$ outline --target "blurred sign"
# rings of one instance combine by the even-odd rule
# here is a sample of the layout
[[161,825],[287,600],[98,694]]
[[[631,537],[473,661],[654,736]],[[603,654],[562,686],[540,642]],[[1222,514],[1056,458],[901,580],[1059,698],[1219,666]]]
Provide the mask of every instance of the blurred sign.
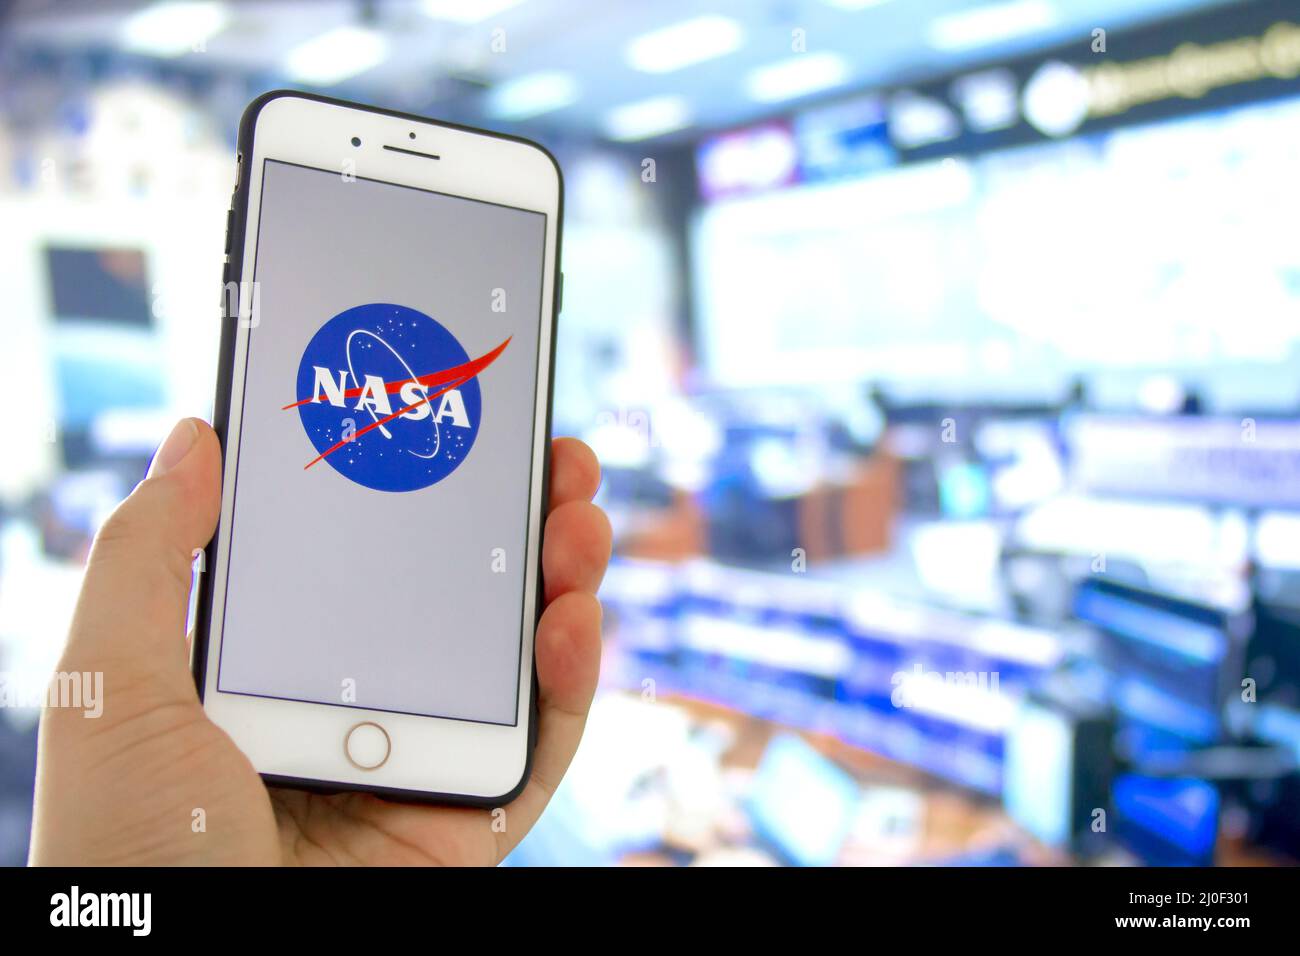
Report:
[[1084,132],[1300,92],[1300,22],[1292,0],[1257,0],[1164,23],[1097,36],[1087,33],[1046,53],[913,86],[883,90],[798,114],[791,122],[769,123],[707,139],[698,150],[700,192],[707,199],[751,193],[800,182],[857,176],[903,161],[920,160],[1068,136]]
[[792,132],[785,123],[769,123],[749,129],[726,133],[704,141],[697,152],[697,166],[701,194],[708,200],[760,191],[789,184],[795,181],[797,172],[797,153]]
[[807,182],[865,174],[891,165],[896,161],[896,153],[889,140],[885,112],[881,101],[877,96],[857,98],[831,106],[813,110],[796,118],[794,127],[802,178]]
[[1043,55],[1020,59],[997,69],[962,75],[948,81],[917,86],[911,95],[939,103],[948,102],[960,111],[963,128],[946,137],[914,138],[908,128],[896,130],[891,116],[891,135],[901,148],[932,156],[935,144],[944,143],[944,151],[1005,145],[1045,136],[1061,138],[1095,125],[1110,126],[1136,110],[1135,118],[1147,119],[1296,91],[1300,70],[1300,29],[1294,3],[1277,0],[1254,0],[1223,10],[1181,17],[1167,23],[1119,31],[1092,31]]
[[1139,105],[1177,98],[1197,99],[1216,89],[1267,79],[1293,79],[1300,75],[1300,25],[1280,20],[1258,33],[1232,36],[1219,42],[1204,44],[1184,42],[1168,53],[1128,62],[1103,62],[1083,70],[1089,89],[1089,116],[1115,115]]
[[1073,480],[1086,492],[1189,499],[1247,506],[1300,507],[1300,422],[1245,419],[1168,418],[1158,419],[1083,417],[1069,423],[1067,431]]

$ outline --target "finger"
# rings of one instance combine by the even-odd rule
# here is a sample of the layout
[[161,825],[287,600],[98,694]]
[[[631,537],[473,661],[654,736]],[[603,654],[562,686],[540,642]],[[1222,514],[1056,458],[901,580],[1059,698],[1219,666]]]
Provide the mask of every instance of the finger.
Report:
[[64,659],[99,670],[106,664],[129,665],[131,675],[155,674],[179,688],[193,689],[187,666],[184,638],[194,550],[206,545],[216,525],[220,504],[220,445],[211,428],[194,418],[180,421],[157,452],[147,478],[122,502],[101,528],[92,547]]
[[507,841],[512,846],[540,815],[570,764],[578,747],[598,681],[601,647],[601,607],[592,593],[572,592],[557,598],[543,614],[536,635],[536,664],[540,691],[538,737],[530,780],[523,792],[509,807],[507,833],[514,836]]
[[554,440],[552,444],[551,476],[549,496],[549,510],[571,501],[590,501],[600,485],[600,467],[595,455],[586,444],[575,438],[564,437]]
[[555,508],[547,519],[543,547],[543,571],[547,602],[569,591],[586,591],[594,594],[598,589],[610,556],[612,535],[609,521],[602,510],[587,501],[572,501]]

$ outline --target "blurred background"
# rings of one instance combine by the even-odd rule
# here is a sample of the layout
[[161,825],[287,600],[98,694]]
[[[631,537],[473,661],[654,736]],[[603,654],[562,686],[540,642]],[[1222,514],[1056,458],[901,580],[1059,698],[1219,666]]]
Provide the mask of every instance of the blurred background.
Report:
[[[1287,864],[1300,857],[1300,62],[1300,12],[1290,0],[774,0],[658,3],[498,0],[319,2],[0,0],[0,254],[4,309],[0,377],[17,408],[0,453],[0,670],[9,689],[41,681],[56,661],[94,529],[134,484],[177,415],[210,416],[216,369],[222,239],[239,114],[256,93],[287,85],[539,138],[561,158],[567,185],[554,424],[598,450],[617,555],[603,587],[607,628],[602,685],[579,757],[544,820],[511,857],[511,864]],[[26,859],[37,713],[8,693],[0,713],[0,862]]]

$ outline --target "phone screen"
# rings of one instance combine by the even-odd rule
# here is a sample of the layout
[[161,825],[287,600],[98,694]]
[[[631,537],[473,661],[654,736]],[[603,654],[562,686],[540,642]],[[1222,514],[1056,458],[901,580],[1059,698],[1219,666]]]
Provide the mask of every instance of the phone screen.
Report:
[[267,159],[263,166],[254,273],[240,297],[248,338],[242,379],[231,397],[243,410],[228,442],[238,450],[227,550],[218,557],[220,648],[216,688],[221,692],[509,725],[516,723],[524,618],[525,576],[547,217],[540,213]]

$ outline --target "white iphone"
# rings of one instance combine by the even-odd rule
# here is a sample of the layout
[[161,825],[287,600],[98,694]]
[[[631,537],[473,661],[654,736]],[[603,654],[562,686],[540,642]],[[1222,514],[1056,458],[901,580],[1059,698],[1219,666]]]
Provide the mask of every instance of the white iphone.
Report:
[[214,422],[225,452],[221,517],[201,578],[192,664],[204,707],[271,784],[326,790],[364,790],[391,798],[496,805],[512,799],[527,782],[536,727],[533,639],[541,601],[540,548],[547,488],[554,326],[560,295],[561,172],[547,150],[521,139],[295,92],[275,92],[251,103],[240,125],[237,183],[228,226],[222,346]]

